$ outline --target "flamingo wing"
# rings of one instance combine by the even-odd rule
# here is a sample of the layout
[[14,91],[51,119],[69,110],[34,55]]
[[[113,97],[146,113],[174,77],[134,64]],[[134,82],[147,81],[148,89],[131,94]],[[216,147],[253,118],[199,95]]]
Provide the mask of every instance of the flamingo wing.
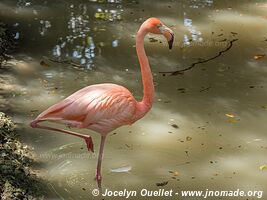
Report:
[[43,120],[54,121],[67,124],[73,127],[82,128],[87,128],[91,129],[100,133],[107,133],[122,125],[134,123],[134,115],[136,111],[136,101],[130,92],[125,88],[121,86],[113,84],[99,84],[86,87],[76,92],[60,102],[52,106],[38,116],[36,120],[42,121]]

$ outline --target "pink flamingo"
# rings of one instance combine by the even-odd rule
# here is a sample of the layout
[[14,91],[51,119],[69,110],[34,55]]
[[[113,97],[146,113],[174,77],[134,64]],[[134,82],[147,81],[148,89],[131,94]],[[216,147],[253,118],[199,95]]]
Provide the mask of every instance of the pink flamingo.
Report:
[[98,186],[101,190],[101,166],[105,141],[107,134],[113,130],[123,125],[130,125],[141,118],[151,109],[154,96],[154,90],[153,79],[147,56],[144,49],[144,38],[147,33],[161,34],[164,35],[168,42],[170,50],[172,47],[174,36],[173,31],[167,27],[157,18],[148,18],[141,26],[137,33],[136,44],[136,49],[141,69],[144,96],[141,102],[136,101],[131,92],[122,86],[108,83],[88,86],[78,91],[56,104],[50,107],[39,115],[36,119],[31,122],[31,127],[35,128],[39,128],[57,131],[76,136],[84,139],[87,145],[88,151],[94,151],[93,144],[91,136],[78,133],[67,130],[54,128],[47,126],[37,124],[43,121],[49,121],[61,123],[68,125],[70,127],[91,129],[101,134],[101,142],[99,151],[96,175],[96,178]]

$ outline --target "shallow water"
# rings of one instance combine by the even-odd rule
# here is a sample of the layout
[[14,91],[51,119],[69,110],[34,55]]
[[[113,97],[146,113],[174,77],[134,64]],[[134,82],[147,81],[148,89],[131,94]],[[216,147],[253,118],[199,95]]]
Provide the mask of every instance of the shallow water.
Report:
[[[9,62],[14,67],[14,71],[6,71],[3,75],[9,78],[13,87],[12,93],[5,96],[9,104],[1,109],[13,116],[18,125],[19,131],[24,142],[34,147],[39,161],[46,164],[40,174],[46,179],[51,191],[46,199],[92,199],[91,190],[97,187],[94,178],[97,154],[88,154],[82,140],[66,135],[30,128],[28,124],[43,110],[81,88],[91,84],[110,82],[126,86],[138,100],[142,98],[142,89],[140,72],[134,46],[136,30],[145,19],[152,16],[158,17],[175,31],[175,44],[173,50],[169,51],[166,43],[160,36],[150,35],[146,38],[146,49],[154,75],[155,89],[156,93],[153,108],[144,118],[131,126],[124,126],[111,133],[106,143],[103,167],[103,187],[113,190],[129,189],[139,191],[143,188],[158,190],[156,183],[169,182],[163,188],[167,190],[172,189],[178,192],[182,190],[263,190],[263,199],[267,198],[267,170],[260,170],[259,166],[267,164],[266,154],[267,150],[266,122],[267,112],[267,62],[266,57],[256,60],[255,55],[266,54],[267,42],[267,1],[221,1],[217,0],[173,1],[127,1],[118,0],[54,1],[21,0],[17,1],[1,0],[0,5],[0,14],[2,20],[13,25],[17,29],[18,49],[15,56],[18,61]],[[206,63],[197,65],[183,74],[175,76],[163,75],[158,72],[182,69],[199,60],[213,57],[226,48],[232,39],[238,39],[230,49],[217,58]],[[123,166],[132,166],[130,173],[113,173],[109,170]],[[100,136],[86,129],[79,132],[91,134],[97,150]],[[50,60],[72,60],[73,63],[58,63]],[[179,172],[174,176],[169,171]],[[183,199],[179,195],[172,199]]]

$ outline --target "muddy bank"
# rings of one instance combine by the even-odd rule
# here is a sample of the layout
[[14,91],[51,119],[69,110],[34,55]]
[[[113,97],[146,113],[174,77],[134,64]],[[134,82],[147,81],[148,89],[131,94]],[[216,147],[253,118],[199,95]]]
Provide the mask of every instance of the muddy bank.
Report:
[[41,180],[32,169],[32,165],[34,164],[34,154],[31,148],[24,144],[19,141],[16,133],[15,126],[11,119],[4,114],[5,113],[0,112],[0,152],[1,156],[0,163],[0,187],[1,199],[6,200],[13,199],[11,200],[20,199],[43,199],[42,195],[43,195],[45,187]]
[[5,98],[8,92],[7,92],[10,86],[9,81],[10,83],[9,78],[4,75],[4,70],[3,63],[11,58],[11,56],[9,55],[15,47],[14,36],[12,32],[8,27],[8,26],[0,21],[0,73],[1,71],[0,80],[0,110],[7,110],[5,109],[8,104],[7,100]]
[[[42,179],[37,176],[37,170],[33,170],[33,166],[37,166],[40,164],[36,162],[36,158],[33,149],[24,144],[19,141],[19,135],[16,131],[15,123],[4,113],[0,112],[0,188],[1,199],[5,200],[36,199],[43,199],[43,195],[46,193],[45,190],[46,186]],[[7,99],[7,97],[14,94],[14,92],[19,91],[11,76],[8,74],[12,72],[10,65],[7,61],[13,57],[9,54],[14,50],[16,45],[14,39],[14,35],[9,27],[0,21],[0,73],[1,71],[0,80],[0,111],[4,111],[8,111],[11,106]]]
[[0,23],[0,66],[3,61],[8,60],[11,56],[9,55],[15,47],[15,42],[14,38],[15,36],[11,29],[5,24],[1,22]]

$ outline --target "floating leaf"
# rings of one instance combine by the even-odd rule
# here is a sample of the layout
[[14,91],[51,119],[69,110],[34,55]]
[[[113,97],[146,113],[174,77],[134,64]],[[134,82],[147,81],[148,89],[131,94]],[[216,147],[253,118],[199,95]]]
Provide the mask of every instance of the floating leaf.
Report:
[[118,168],[112,169],[109,170],[112,172],[117,173],[121,173],[128,172],[132,170],[132,167],[129,165],[125,166],[123,166]]
[[260,167],[259,165],[259,169],[262,170],[260,171],[267,170],[267,165],[262,165]]
[[175,171],[173,174],[173,176],[178,176],[179,174],[179,172]]
[[258,54],[260,55],[255,55],[254,58],[256,60],[263,59],[261,58],[265,57],[265,54]]
[[40,65],[45,67],[49,67],[50,65],[46,63],[46,62],[42,60],[40,63]]
[[232,118],[236,117],[232,114],[227,114],[229,113],[225,114],[225,116]]
[[111,21],[120,20],[122,19],[121,13],[113,10],[108,10],[102,11],[100,8],[95,14],[94,16],[96,19],[107,20]]
[[184,88],[178,88],[177,90],[182,93],[186,93],[186,89]]
[[179,176],[180,175],[179,172],[176,171],[171,174],[174,176]]
[[171,171],[170,169],[169,173],[173,176],[179,176],[181,174],[177,171]]
[[239,34],[235,32],[231,32],[231,34],[235,35]]
[[178,125],[174,124],[170,125],[174,128],[178,129],[180,127]]
[[168,184],[168,181],[164,181],[166,182],[156,183],[156,186],[164,186]]
[[149,40],[149,42],[157,42],[158,40],[152,37],[150,37]]
[[186,138],[187,141],[191,141],[192,139],[192,137],[188,136]]
[[128,144],[126,144],[124,145],[128,148],[133,148],[133,146]]

